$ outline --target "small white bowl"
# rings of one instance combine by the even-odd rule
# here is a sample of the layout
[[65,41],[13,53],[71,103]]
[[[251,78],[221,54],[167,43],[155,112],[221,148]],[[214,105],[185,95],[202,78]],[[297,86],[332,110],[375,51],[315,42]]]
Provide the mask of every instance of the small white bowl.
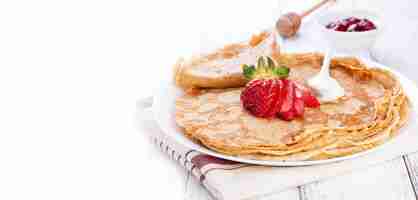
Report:
[[[323,36],[323,38],[329,42],[330,47],[334,49],[338,52],[350,53],[353,52],[366,51],[370,49],[373,45],[376,39],[381,32],[383,27],[380,17],[373,13],[368,11],[362,10],[353,10],[349,11],[345,10],[338,11],[334,10],[335,11],[329,11],[322,15],[318,17],[317,21],[321,32]],[[377,29],[361,32],[341,32],[326,28],[326,24],[327,25],[332,22],[343,19],[347,18],[349,17],[366,18],[374,23]]]

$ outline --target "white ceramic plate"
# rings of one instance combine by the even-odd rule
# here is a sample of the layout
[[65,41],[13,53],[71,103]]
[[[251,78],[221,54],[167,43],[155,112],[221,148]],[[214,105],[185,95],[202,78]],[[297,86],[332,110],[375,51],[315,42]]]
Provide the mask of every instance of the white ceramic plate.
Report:
[[[256,160],[248,159],[225,155],[214,151],[196,143],[185,137],[180,128],[176,125],[175,118],[175,101],[177,97],[183,94],[182,90],[178,88],[172,83],[166,81],[162,86],[154,95],[153,111],[155,120],[156,120],[162,130],[170,137],[181,144],[202,153],[229,160],[245,163],[261,165],[278,166],[295,166],[312,165],[329,163],[353,158],[367,154],[385,147],[385,145],[397,139],[396,137],[382,145],[372,149],[348,156],[329,159],[325,160],[307,161],[298,161]],[[412,106],[410,119],[417,117],[415,109],[418,108],[418,89],[413,82],[401,74],[389,68],[375,62],[369,60],[361,59],[367,66],[387,69],[394,73],[400,80],[411,101]],[[406,134],[411,123],[407,123],[405,127],[400,130],[402,134]]]

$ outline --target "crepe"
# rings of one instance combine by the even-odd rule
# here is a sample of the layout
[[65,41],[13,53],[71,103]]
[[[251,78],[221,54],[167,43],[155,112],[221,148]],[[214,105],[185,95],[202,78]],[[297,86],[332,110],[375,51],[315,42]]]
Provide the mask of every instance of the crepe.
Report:
[[[176,122],[183,129],[186,136],[199,143],[211,149],[225,154],[261,160],[316,160],[349,155],[369,149],[381,144],[398,134],[397,130],[406,122],[408,116],[409,104],[400,84],[396,77],[386,70],[366,67],[355,58],[336,58],[331,62],[331,74],[345,90],[345,96],[334,102],[321,104],[320,108],[306,108],[304,117],[293,121],[284,121],[280,119],[269,119],[257,118],[251,115],[242,108],[240,101],[240,93],[243,88],[213,89],[200,90],[198,94],[186,94],[176,100]],[[319,72],[322,56],[314,53],[308,54],[294,54],[280,55],[278,62],[292,68],[289,78],[303,84],[311,77]]]
[[174,71],[174,79],[176,84],[184,89],[203,88],[225,88],[241,86],[245,85],[246,81],[241,72],[241,64],[255,64],[258,55],[262,55],[277,56],[279,53],[279,47],[276,42],[276,33],[271,31],[264,31],[257,35],[253,35],[249,41],[238,43],[230,44],[209,54],[195,57],[189,60],[181,59],[175,64]]

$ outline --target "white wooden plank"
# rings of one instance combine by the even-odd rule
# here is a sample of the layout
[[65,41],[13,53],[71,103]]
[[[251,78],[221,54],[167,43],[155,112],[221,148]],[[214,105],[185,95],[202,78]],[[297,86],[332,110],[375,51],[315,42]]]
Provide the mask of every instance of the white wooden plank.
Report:
[[402,200],[416,200],[415,196],[408,174],[404,161],[401,157],[394,160],[365,169],[348,174],[322,181],[315,182],[301,187],[301,200],[332,200],[355,199],[369,199]]
[[279,193],[272,195],[259,200],[298,200],[300,199],[299,194],[299,190],[296,186],[295,188],[288,189]]
[[418,158],[418,153],[413,153],[406,156],[404,156],[404,159],[408,173],[410,177],[410,180],[414,190],[415,194],[418,200],[418,197]]
[[[185,196],[184,200],[213,200],[209,193],[204,188],[193,176],[189,173],[186,184]],[[299,200],[299,192],[298,188],[295,187],[281,192],[273,195],[269,195],[268,197],[264,197],[261,199],[256,199],[259,200],[277,200],[281,199],[292,200]]]

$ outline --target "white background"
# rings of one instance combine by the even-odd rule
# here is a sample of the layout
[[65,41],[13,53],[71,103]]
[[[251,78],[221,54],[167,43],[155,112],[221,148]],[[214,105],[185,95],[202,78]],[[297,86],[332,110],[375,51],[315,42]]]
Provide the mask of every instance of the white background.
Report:
[[153,90],[165,79],[170,77],[171,67],[179,56],[218,46],[226,41],[242,40],[258,30],[272,25],[283,7],[303,8],[313,2],[307,0],[299,4],[278,6],[280,1],[267,0],[259,1],[216,0],[206,1],[165,1],[161,0],[145,1],[114,0],[30,1],[15,0],[0,2],[0,199],[147,199],[181,199],[183,179],[182,169],[173,165],[162,156],[154,156],[154,149],[142,134],[134,128],[135,100],[151,95]]
[[30,1],[15,0],[0,2],[0,199],[141,199],[145,197],[179,199],[183,192],[180,187],[181,169],[162,161],[165,157],[153,158],[154,147],[136,130],[134,125],[135,101],[142,97],[149,96],[162,80],[168,78],[171,67],[178,57],[202,49],[201,42],[214,41],[214,46],[232,38],[236,40],[247,37],[253,32],[272,23],[276,1],[265,1],[261,4],[254,1],[138,1],[81,0],[63,1]]

